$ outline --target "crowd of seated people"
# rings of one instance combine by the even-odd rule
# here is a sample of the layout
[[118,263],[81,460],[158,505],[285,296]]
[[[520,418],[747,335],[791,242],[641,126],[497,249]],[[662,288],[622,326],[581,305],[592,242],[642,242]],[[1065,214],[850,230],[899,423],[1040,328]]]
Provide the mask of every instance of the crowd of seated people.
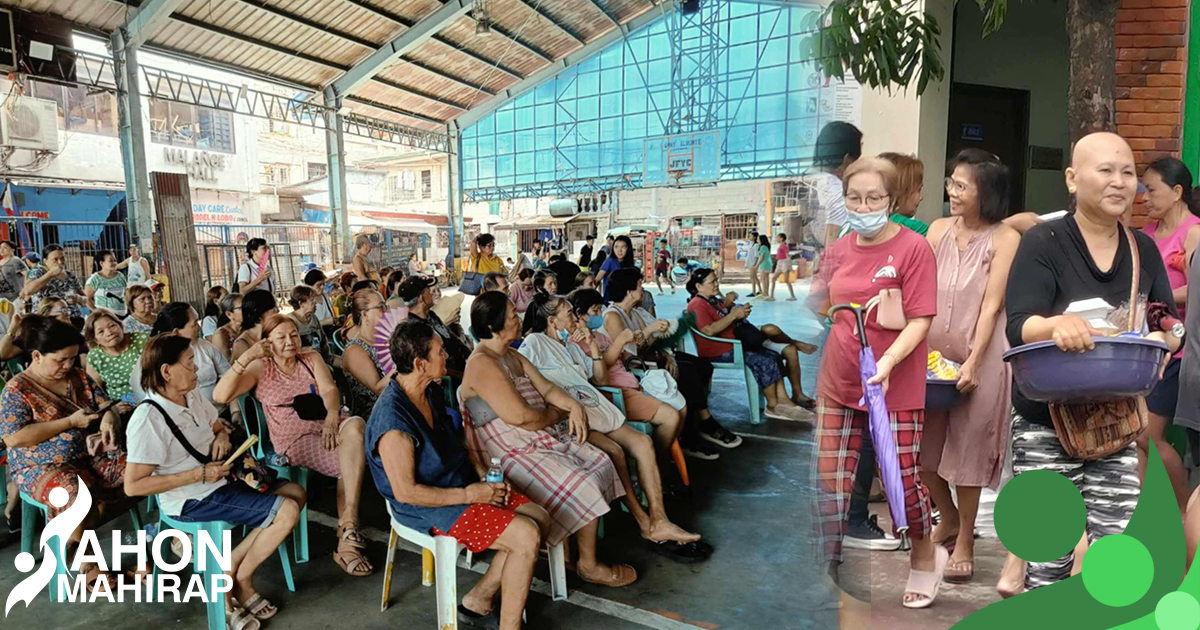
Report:
[[[207,292],[203,316],[183,301],[163,305],[151,288],[138,284],[125,289],[126,316],[95,307],[84,322],[74,320],[67,299],[44,294],[37,315],[13,315],[0,354],[26,364],[0,394],[0,429],[14,486],[47,507],[49,490],[62,486],[73,500],[83,479],[95,499],[90,514],[67,545],[73,555],[81,533],[129,510],[138,497],[156,496],[162,512],[181,522],[220,521],[250,528],[233,551],[233,590],[225,611],[231,627],[251,630],[280,611],[255,586],[254,573],[296,527],[308,497],[304,487],[283,481],[260,493],[233,479],[222,461],[253,427],[242,419],[240,397],[252,397],[269,434],[271,450],[291,466],[305,468],[336,481],[337,527],[334,560],[344,573],[361,578],[374,574],[360,517],[361,488],[368,471],[396,521],[422,531],[453,537],[472,551],[497,551],[487,574],[463,597],[457,613],[466,624],[494,617],[496,627],[519,628],[539,548],[576,538],[575,571],[583,581],[613,587],[632,585],[639,576],[631,565],[601,562],[597,547],[601,519],[622,498],[649,550],[681,563],[704,561],[714,552],[711,544],[669,519],[663,498],[681,488],[669,452],[678,439],[689,455],[715,460],[715,447],[735,448],[742,440],[719,425],[707,409],[713,369],[707,360],[654,346],[670,326],[645,310],[640,274],[632,268],[610,269],[605,282],[612,301],[605,301],[590,271],[569,273],[574,291],[559,296],[560,275],[551,268],[521,270],[513,282],[503,271],[489,272],[464,324],[459,309],[444,318],[433,308],[441,296],[434,277],[396,270],[385,276],[358,260],[365,274],[345,273],[334,283],[316,269],[288,293],[289,312],[281,313],[274,293],[259,287],[233,292],[218,286]],[[407,319],[395,326],[387,346],[394,366],[384,371],[376,332],[389,309],[397,304],[407,309]],[[87,582],[115,584],[115,574],[85,562]],[[506,482],[483,482],[491,461],[498,460]],[[628,423],[646,422],[648,436]],[[327,296],[331,284],[344,288]]]

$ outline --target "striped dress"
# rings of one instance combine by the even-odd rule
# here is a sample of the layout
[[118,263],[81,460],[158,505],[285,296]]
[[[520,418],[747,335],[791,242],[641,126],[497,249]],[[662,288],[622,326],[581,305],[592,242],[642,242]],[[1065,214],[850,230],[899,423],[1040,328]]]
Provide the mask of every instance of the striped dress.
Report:
[[[609,503],[624,496],[624,491],[613,463],[605,453],[589,443],[580,445],[570,437],[566,420],[540,431],[531,431],[513,426],[501,419],[496,419],[481,427],[474,427],[464,400],[459,400],[469,444],[484,462],[499,456],[506,479],[517,489],[547,510],[551,518],[551,529],[547,541],[552,547],[609,511]],[[514,375],[502,361],[500,364],[528,405],[537,409],[544,409],[547,403],[525,375]]]

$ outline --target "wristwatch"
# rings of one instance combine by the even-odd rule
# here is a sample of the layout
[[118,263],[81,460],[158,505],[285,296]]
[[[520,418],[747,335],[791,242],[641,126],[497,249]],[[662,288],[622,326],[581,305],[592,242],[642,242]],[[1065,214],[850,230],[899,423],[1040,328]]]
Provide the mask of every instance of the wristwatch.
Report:
[[1176,322],[1170,329],[1170,333],[1176,338],[1181,339],[1185,336],[1186,330],[1184,324],[1180,322]]

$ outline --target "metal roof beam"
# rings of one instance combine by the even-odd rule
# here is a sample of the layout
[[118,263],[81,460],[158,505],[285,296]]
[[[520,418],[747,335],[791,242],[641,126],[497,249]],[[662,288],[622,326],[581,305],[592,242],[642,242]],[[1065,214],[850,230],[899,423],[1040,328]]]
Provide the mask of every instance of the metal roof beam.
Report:
[[337,95],[346,95],[351,93],[384,69],[396,62],[402,56],[433,36],[442,28],[467,13],[473,6],[475,0],[450,0],[428,16],[424,18],[348,70],[345,75],[334,81],[330,86]]
[[514,34],[505,29],[494,22],[489,24],[491,31],[509,40],[514,44],[527,52],[536,56],[546,63],[550,64],[554,63],[553,58],[546,53],[534,47],[530,44],[520,39]]
[[264,3],[247,0],[237,0],[238,2],[283,18],[294,23],[299,24],[365,48],[372,49],[378,48],[378,44],[343,31],[336,30],[309,19]]
[[121,28],[124,34],[125,47],[131,49],[138,48],[185,0],[148,0],[138,7]]
[[621,25],[611,13],[600,4],[598,0],[589,0],[592,5],[615,27],[620,27]]
[[[433,35],[432,39],[460,54],[497,70],[518,80],[525,76],[512,69],[487,59],[461,47],[439,35]],[[380,7],[372,5],[364,0],[342,0],[348,3],[407,28],[411,28],[415,24],[411,20]]]
[[520,3],[546,20],[558,30],[565,34],[581,46],[587,44],[582,38],[567,26],[552,16],[526,0],[516,0]]
[[603,50],[607,46],[624,38],[630,33],[650,24],[666,15],[674,13],[677,9],[677,0],[663,0],[655,8],[646,11],[616,28],[609,31],[568,55],[508,88],[499,92],[494,96],[454,118],[449,124],[460,130],[465,129],[523,93],[537,86],[561,72],[571,68]]

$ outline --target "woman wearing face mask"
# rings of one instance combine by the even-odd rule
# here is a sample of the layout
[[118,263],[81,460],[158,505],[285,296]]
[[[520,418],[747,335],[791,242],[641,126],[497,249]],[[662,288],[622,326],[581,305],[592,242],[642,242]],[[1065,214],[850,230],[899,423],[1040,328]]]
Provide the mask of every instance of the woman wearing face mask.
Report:
[[129,314],[124,321],[125,328],[129,332],[148,332],[152,329],[157,317],[156,302],[153,292],[150,288],[143,285],[134,285],[127,288],[125,292],[125,300],[128,307]]
[[236,361],[243,353],[263,339],[262,327],[265,320],[270,316],[278,312],[277,305],[273,295],[269,292],[264,290],[257,290],[247,293],[243,298],[241,311],[242,315],[241,331],[231,347],[231,360]]
[[89,309],[94,311],[99,308],[107,309],[124,318],[126,311],[123,296],[127,281],[124,275],[117,270],[117,261],[115,253],[105,249],[97,254],[97,259],[100,263],[100,269],[89,278],[84,289]]
[[[889,216],[889,220],[923,235],[927,234],[929,226],[914,217],[923,199],[922,187],[925,172],[923,163],[913,155],[890,153],[881,153],[878,157],[889,161],[896,167],[898,179],[895,207]],[[841,238],[852,230],[847,222],[837,236]]]
[[125,331],[120,321],[112,312],[101,309],[90,314],[85,323],[84,336],[91,351],[84,360],[88,375],[98,384],[104,386],[110,398],[130,403],[135,402],[130,384],[130,378],[150,337],[149,332],[131,333]]
[[[1002,355],[1009,348],[1005,337],[1004,294],[1012,261],[1021,238],[1017,231],[1001,223],[1008,214],[1009,170],[992,155],[977,149],[965,149],[950,161],[951,173],[946,182],[952,216],[934,221],[926,237],[934,251],[938,269],[938,308],[928,336],[929,349],[961,365],[956,388],[965,394],[951,410],[933,409],[926,411],[921,447],[922,478],[942,516],[930,539],[952,549],[952,557],[944,578],[956,584],[970,581],[974,574],[974,527],[982,487],[998,490],[1010,433],[1011,372]],[[956,493],[951,495],[950,484],[955,485]]]
[[[1077,141],[1066,176],[1067,190],[1076,196],[1076,211],[1064,218],[1034,226],[1023,236],[1010,273],[1006,299],[1008,340],[1014,346],[1052,339],[1063,352],[1088,352],[1095,348],[1093,337],[1100,334],[1086,318],[1065,314],[1070,303],[1099,297],[1114,307],[1129,304],[1135,270],[1132,246],[1138,248],[1138,299],[1165,304],[1174,316],[1175,310],[1171,281],[1150,235],[1125,230],[1119,221],[1134,201],[1138,185],[1133,151],[1121,137],[1110,133],[1093,133]],[[1093,544],[1101,537],[1122,533],[1136,506],[1140,492],[1137,449],[1133,444],[1100,459],[1080,460],[1068,456],[1058,438],[1048,405],[1027,399],[1018,388],[1013,388],[1013,471],[1018,476],[1031,470],[1052,470],[1077,481],[1087,514],[1087,535]],[[1025,583],[1026,589],[1038,588],[1070,577],[1073,553],[1055,561],[1029,563]],[[1148,337],[1165,343],[1172,352],[1180,347],[1181,339],[1170,333],[1152,332]],[[1137,403],[1130,401],[1121,409],[1107,406],[1109,413],[1138,414]],[[1066,404],[1060,412],[1078,414],[1080,408]],[[1145,316],[1134,319],[1134,329],[1143,330]]]
[[328,368],[317,353],[302,349],[294,320],[276,313],[267,318],[263,327],[264,338],[239,358],[219,381],[214,391],[214,400],[227,405],[253,390],[266,415],[271,440],[276,451],[286,456],[291,465],[304,467],[337,480],[338,544],[334,557],[336,563],[349,575],[359,577],[369,576],[374,569],[363,554],[367,542],[359,527],[359,501],[365,465],[365,423],[362,417],[342,415],[339,393]]
[[[1154,239],[1165,266],[1181,321],[1186,318],[1189,263],[1200,239],[1200,201],[1193,185],[1193,177],[1184,163],[1174,157],[1165,157],[1154,161],[1147,168],[1142,179],[1146,188],[1145,207],[1151,220],[1142,230]],[[1177,412],[1182,350],[1175,354],[1155,388],[1146,399],[1150,422],[1149,430],[1138,439],[1139,461],[1139,477],[1144,479],[1151,439],[1158,445],[1167,445],[1167,433]],[[1187,472],[1177,452],[1171,448],[1159,448],[1181,509],[1188,500],[1189,489]]]
[[[928,490],[920,480],[917,444],[924,418],[927,347],[925,339],[937,308],[937,262],[925,238],[888,220],[897,179],[895,167],[881,158],[862,158],[848,166],[844,174],[845,203],[853,233],[828,247],[810,293],[810,307],[824,315],[832,304],[866,304],[888,290],[902,312],[902,322],[888,322],[893,328],[884,328],[878,320],[879,308],[865,315],[867,341],[875,354],[877,374],[869,382],[882,384],[897,446],[912,549],[909,578],[901,604],[909,608],[926,608],[934,603],[950,554],[930,540],[932,510]],[[821,560],[828,563],[829,575],[836,581],[852,488],[855,480],[864,432],[869,431],[868,413],[860,401],[864,395],[859,362],[860,343],[852,314],[840,311],[835,317],[825,346],[818,378],[817,461],[820,514],[838,518],[819,529]]]

